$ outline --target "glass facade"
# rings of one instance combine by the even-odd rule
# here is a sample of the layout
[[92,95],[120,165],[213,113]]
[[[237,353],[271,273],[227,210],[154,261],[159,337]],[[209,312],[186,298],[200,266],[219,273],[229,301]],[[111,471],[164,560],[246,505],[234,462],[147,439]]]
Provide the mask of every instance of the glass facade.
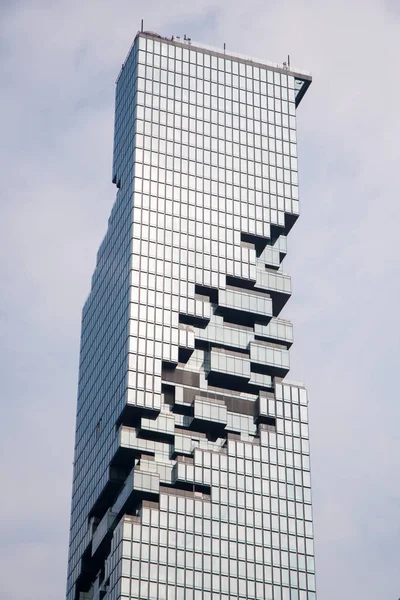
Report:
[[286,254],[286,237],[299,214],[295,110],[311,81],[310,75],[209,49],[187,41],[139,33],[117,78],[113,178],[118,190],[105,237],[99,250],[90,294],[83,309],[67,593],[67,600],[133,599],[152,600],[316,600],[306,391],[302,385],[286,382],[293,334],[291,322],[278,317],[291,293],[291,281],[280,265]]

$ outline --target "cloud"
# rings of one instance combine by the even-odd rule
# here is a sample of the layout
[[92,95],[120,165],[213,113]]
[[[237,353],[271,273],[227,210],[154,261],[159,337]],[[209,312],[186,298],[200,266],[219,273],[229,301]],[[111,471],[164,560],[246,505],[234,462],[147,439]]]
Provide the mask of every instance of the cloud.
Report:
[[[3,250],[0,260],[2,288],[0,303],[2,418],[0,425],[1,478],[4,488],[0,536],[1,596],[10,600],[36,597],[47,600],[64,596],[67,553],[72,456],[81,306],[88,292],[96,254],[116,192],[111,180],[114,81],[143,17],[146,28],[168,35],[188,33],[192,39],[282,63],[290,53],[292,65],[312,71],[314,80],[298,111],[302,215],[289,237],[289,253],[283,267],[293,276],[294,294],[284,313],[294,322],[296,342],[292,351],[292,377],[308,383],[310,399],[315,527],[319,594],[320,600],[398,598],[396,541],[400,487],[395,476],[399,471],[399,407],[396,375],[399,351],[398,301],[399,289],[397,168],[400,125],[397,106],[400,88],[395,66],[399,63],[400,15],[396,1],[274,1],[202,0],[196,3],[152,0],[144,5],[126,0],[55,3],[41,1],[2,3],[0,58],[2,87],[0,102],[2,141],[0,156],[2,168],[0,227]],[[22,564],[30,586],[19,586]]]

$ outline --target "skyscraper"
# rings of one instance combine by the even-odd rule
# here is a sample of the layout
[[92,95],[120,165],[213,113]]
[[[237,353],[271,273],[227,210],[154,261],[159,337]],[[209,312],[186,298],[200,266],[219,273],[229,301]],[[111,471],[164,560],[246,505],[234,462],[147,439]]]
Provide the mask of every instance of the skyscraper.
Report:
[[286,254],[286,237],[299,214],[295,110],[311,81],[309,74],[291,70],[290,65],[272,65],[177,38],[168,39],[142,31],[136,37],[117,80],[116,97],[113,179],[118,189],[105,237],[99,250],[90,294],[83,309],[67,593],[67,600],[105,599],[180,600],[315,600],[315,583],[306,392],[302,385],[286,382],[292,338],[292,323],[278,317],[291,292],[291,282],[280,266]]

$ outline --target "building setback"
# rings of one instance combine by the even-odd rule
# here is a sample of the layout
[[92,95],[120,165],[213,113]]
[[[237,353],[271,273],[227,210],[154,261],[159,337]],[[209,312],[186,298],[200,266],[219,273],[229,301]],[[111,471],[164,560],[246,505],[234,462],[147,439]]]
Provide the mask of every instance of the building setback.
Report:
[[89,297],[83,309],[72,502],[67,600],[115,600],[125,598],[148,600],[316,600],[306,391],[302,385],[286,382],[293,334],[291,322],[278,317],[291,293],[290,277],[282,271],[287,235],[299,214],[295,110],[312,79],[308,74],[291,70],[290,65],[271,65],[183,40],[138,32],[117,80],[113,175],[118,190],[105,237],[99,249]]

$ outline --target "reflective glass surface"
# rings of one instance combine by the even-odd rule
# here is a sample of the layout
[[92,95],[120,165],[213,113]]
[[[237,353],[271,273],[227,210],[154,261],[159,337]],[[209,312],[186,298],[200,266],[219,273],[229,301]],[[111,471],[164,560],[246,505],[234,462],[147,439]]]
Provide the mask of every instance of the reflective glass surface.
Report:
[[168,599],[229,599],[315,600],[315,583],[306,392],[301,385],[286,383],[293,334],[291,323],[278,317],[291,292],[290,278],[282,269],[287,236],[299,213],[295,112],[298,75],[289,71],[210,51],[184,41],[164,39],[152,34],[138,34],[117,79],[113,179],[118,189],[105,236],[98,253],[91,291],[83,310],[67,594],[67,600]]

